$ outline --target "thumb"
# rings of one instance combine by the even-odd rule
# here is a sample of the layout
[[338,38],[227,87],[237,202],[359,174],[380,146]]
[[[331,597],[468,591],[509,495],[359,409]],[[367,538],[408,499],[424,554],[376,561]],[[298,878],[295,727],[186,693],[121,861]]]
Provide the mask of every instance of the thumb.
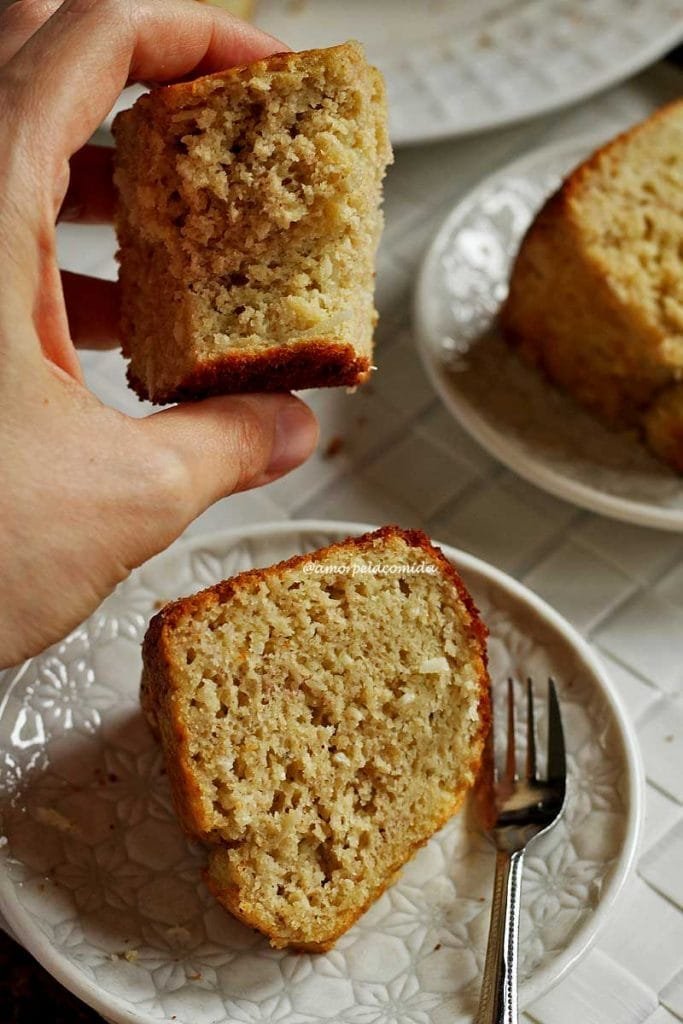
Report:
[[212,398],[196,403],[179,405],[152,415],[139,423],[155,447],[163,451],[172,469],[171,476],[177,473],[180,493],[177,511],[185,521],[180,530],[214,502],[232,493],[268,483],[301,464],[314,450],[318,437],[318,426],[313,413],[303,402],[289,394],[263,394]]

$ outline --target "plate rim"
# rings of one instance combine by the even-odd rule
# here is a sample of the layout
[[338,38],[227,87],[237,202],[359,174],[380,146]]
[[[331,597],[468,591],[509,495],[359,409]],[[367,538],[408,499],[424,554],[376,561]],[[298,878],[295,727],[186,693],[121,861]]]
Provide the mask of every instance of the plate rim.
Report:
[[624,82],[658,62],[683,39],[683,29],[674,26],[668,33],[664,33],[648,46],[644,46],[628,60],[615,64],[601,75],[597,75],[577,88],[558,93],[552,98],[526,105],[508,116],[492,114],[489,118],[482,119],[476,124],[444,132],[438,128],[411,135],[398,134],[391,142],[398,147],[445,141],[458,138],[467,138],[477,134],[515,125],[563,110],[586,101],[592,97]]
[[666,509],[634,499],[616,497],[578,480],[573,480],[555,469],[542,463],[489,424],[474,407],[462,402],[450,389],[446,375],[434,356],[431,331],[427,324],[428,316],[426,312],[440,246],[454,223],[463,218],[477,203],[482,193],[498,180],[520,175],[530,166],[534,167],[553,157],[573,153],[588,155],[615,135],[608,128],[604,131],[578,134],[540,146],[502,165],[483,178],[454,204],[432,235],[426,247],[417,276],[412,300],[412,316],[417,352],[430,382],[447,411],[482,448],[502,465],[542,490],[575,506],[619,521],[675,533],[683,533],[683,510]]
[[508,117],[494,115],[473,125],[442,134],[438,129],[418,135],[397,136],[394,145],[417,145],[423,142],[437,142],[452,138],[463,138],[499,128],[510,127],[566,109],[576,103],[580,103],[614,86],[619,85],[650,67],[678,45],[683,37],[683,29],[674,28],[665,37],[664,33],[656,41],[632,54],[630,59],[622,62],[592,79],[588,85],[558,93],[552,99],[528,104]]
[[[602,891],[597,907],[581,926],[566,955],[558,958],[562,964],[556,974],[547,966],[537,971],[524,987],[524,1008],[560,983],[592,947],[635,868],[644,828],[645,782],[643,763],[634,728],[615,687],[597,655],[575,627],[549,604],[518,580],[481,558],[430,537],[460,571],[476,573],[537,613],[573,647],[598,683],[615,719],[620,735],[626,769],[628,809],[620,856]],[[75,967],[31,924],[16,895],[16,886],[5,869],[4,856],[0,856],[0,914],[5,917],[14,936],[57,981],[113,1024],[158,1024],[159,1018],[131,1010],[130,1004],[119,996],[108,994]],[[245,528],[233,527],[182,538],[138,568],[137,572],[173,556],[180,548],[189,551],[219,543],[228,545],[255,538],[296,536],[310,531],[342,539],[378,529],[377,525],[341,520],[302,519],[259,523]],[[9,689],[22,678],[32,658],[10,672]]]

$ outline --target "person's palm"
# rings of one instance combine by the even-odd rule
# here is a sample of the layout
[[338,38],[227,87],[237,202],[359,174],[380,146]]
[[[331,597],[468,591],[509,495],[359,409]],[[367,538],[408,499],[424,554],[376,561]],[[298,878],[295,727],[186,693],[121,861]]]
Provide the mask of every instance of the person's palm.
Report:
[[316,442],[316,425],[308,408],[290,395],[215,398],[134,420],[106,407],[85,388],[74,346],[105,347],[116,343],[117,285],[58,271],[55,252],[55,221],[60,211],[68,219],[94,221],[110,219],[113,205],[110,152],[85,145],[128,79],[165,81],[265,56],[283,46],[223,12],[184,0],[65,0],[18,0],[0,18],[0,510],[0,665],[12,664],[57,640],[89,613],[131,569],[167,545],[208,505],[228,493],[267,482],[303,461]]

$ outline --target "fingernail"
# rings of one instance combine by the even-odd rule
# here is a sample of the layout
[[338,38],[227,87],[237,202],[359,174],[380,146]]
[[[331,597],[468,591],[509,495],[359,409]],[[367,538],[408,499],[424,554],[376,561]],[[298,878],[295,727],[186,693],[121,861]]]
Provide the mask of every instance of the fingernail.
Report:
[[316,421],[307,406],[298,401],[288,401],[277,415],[274,442],[270,461],[266,472],[270,476],[284,473],[302,463],[308,457],[315,446],[317,435]]

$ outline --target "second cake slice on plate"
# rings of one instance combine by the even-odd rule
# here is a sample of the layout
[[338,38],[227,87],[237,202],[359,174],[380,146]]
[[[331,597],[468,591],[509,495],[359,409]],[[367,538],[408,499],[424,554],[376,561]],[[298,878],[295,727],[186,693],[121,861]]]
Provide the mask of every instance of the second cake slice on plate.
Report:
[[505,337],[521,356],[611,427],[637,427],[654,453],[679,472],[683,472],[683,282],[681,271],[683,240],[683,101],[678,100],[654,112],[649,118],[608,142],[572,171],[538,213],[522,241],[514,266],[501,320]]

